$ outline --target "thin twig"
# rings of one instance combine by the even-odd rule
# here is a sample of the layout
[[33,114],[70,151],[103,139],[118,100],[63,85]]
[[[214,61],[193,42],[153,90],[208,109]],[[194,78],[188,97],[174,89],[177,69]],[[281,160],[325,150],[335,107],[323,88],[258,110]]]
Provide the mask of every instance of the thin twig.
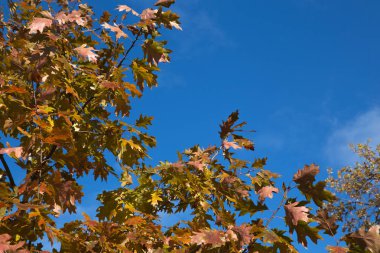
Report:
[[141,29],[138,33],[130,46],[124,54],[123,57],[117,66],[118,69],[123,63],[130,52],[133,48],[135,44],[138,40],[139,38],[142,34],[142,30]]
[[282,199],[276,210],[275,210],[271,216],[268,220],[265,226],[267,228],[272,220],[273,220],[276,215],[284,204],[287,198],[287,194],[290,189],[290,187],[287,187],[284,192],[283,195]]
[[9,168],[9,167],[3,155],[4,154],[0,154],[0,159],[5,169],[7,176],[9,180],[10,185],[12,189],[13,190],[15,186],[15,184],[13,176],[10,169]]

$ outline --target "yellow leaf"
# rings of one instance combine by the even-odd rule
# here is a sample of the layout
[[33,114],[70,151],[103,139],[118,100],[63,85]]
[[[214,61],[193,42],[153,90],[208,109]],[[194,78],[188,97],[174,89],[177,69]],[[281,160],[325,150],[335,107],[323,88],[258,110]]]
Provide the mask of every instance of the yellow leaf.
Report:
[[154,207],[155,206],[158,204],[158,201],[162,201],[162,198],[160,197],[158,192],[155,192],[151,194],[151,199],[150,201]]

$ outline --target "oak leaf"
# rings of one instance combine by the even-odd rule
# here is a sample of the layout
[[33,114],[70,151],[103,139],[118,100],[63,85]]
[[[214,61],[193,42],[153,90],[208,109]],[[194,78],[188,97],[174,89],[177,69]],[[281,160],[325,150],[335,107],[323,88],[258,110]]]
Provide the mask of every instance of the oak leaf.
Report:
[[141,14],[140,13],[140,18],[143,20],[150,20],[155,18],[156,16],[157,10],[154,10],[149,8],[144,10],[143,10]]
[[128,37],[126,33],[124,33],[115,23],[115,26],[110,25],[107,23],[103,23],[102,26],[107,29],[110,29],[111,31],[116,33],[116,39],[120,39],[118,38],[123,37],[127,38]]
[[169,8],[171,4],[175,3],[175,0],[158,0],[155,4],[155,6],[163,6],[168,8],[168,6]]
[[191,238],[191,243],[199,245],[205,244],[209,244],[214,248],[219,247],[225,244],[226,240],[224,233],[224,232],[218,230],[214,230],[204,229],[199,232],[195,232],[190,238]]
[[234,149],[241,149],[241,148],[240,146],[235,143],[237,142],[229,142],[225,140],[224,139],[223,144],[224,148],[227,149],[228,149],[232,147]]
[[85,47],[88,45],[84,44],[74,49],[78,53],[80,57],[85,58],[86,58],[91,62],[97,62],[97,59],[98,55],[92,51],[94,51],[94,48],[92,47]]
[[305,165],[303,169],[297,171],[297,172],[293,177],[293,181],[300,184],[308,184],[315,181],[315,177],[319,172],[319,166],[318,166],[314,164],[309,165],[311,166]]
[[308,222],[308,214],[309,210],[307,207],[303,206],[296,206],[300,203],[298,202],[293,202],[295,203],[291,203],[284,206],[284,208],[286,212],[286,218],[290,221],[291,221],[294,226],[297,226],[299,220],[300,221]]
[[41,34],[42,33],[45,27],[50,27],[52,24],[52,20],[47,18],[34,18],[30,24],[29,24],[28,28],[30,29],[29,34],[35,34],[38,30]]
[[273,198],[273,192],[278,193],[279,191],[279,189],[275,187],[271,186],[264,186],[264,187],[260,189],[257,193],[259,194],[259,199],[262,203],[265,199],[266,198]]
[[138,16],[140,15],[130,7],[126,5],[120,5],[117,7],[117,11],[118,9],[121,13],[121,11],[131,12],[133,15]]
[[348,248],[337,246],[327,246],[326,249],[331,253],[346,253],[350,250]]
[[15,147],[11,148],[1,148],[0,150],[0,154],[4,154],[11,155],[12,153],[14,154],[16,158],[22,158],[23,148],[21,147]]

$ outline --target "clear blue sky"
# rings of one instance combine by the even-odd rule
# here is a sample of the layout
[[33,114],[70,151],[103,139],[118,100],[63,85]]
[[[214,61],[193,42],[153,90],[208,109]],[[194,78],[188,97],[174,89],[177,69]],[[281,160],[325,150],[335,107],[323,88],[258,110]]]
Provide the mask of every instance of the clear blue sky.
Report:
[[[243,120],[248,121],[250,128],[255,129],[256,157],[268,156],[268,168],[284,175],[284,180],[289,180],[294,173],[305,164],[316,163],[321,166],[321,180],[329,167],[337,168],[353,162],[354,158],[348,147],[349,143],[365,142],[370,137],[374,144],[380,143],[380,1],[376,0],[254,0],[236,1],[214,0],[177,0],[174,8],[181,16],[183,32],[173,31],[167,35],[168,45],[173,51],[171,63],[163,66],[159,79],[159,87],[146,92],[142,99],[133,102],[134,116],[142,112],[155,117],[151,133],[157,137],[158,147],[150,153],[153,163],[163,160],[175,161],[177,152],[195,144],[203,146],[216,143],[218,136],[218,124],[231,112],[239,108]],[[97,11],[113,9],[117,4],[126,4],[139,10],[153,1],[125,1],[92,1]],[[91,214],[95,212],[95,202],[86,198],[82,209]],[[86,185],[86,191],[92,198],[96,196],[96,185]],[[302,252],[323,252],[325,244],[317,247],[312,246]],[[110,188],[117,186],[117,182],[112,181],[106,186]]]
[[[239,109],[243,120],[248,121],[250,127],[255,129],[256,156],[269,156],[268,168],[283,174],[285,180],[290,180],[292,175],[305,164],[316,163],[321,166],[321,180],[327,175],[326,170],[330,167],[335,169],[353,162],[355,159],[347,144],[363,142],[370,138],[374,144],[380,143],[380,1],[376,0],[359,1],[355,0],[252,0],[241,1],[206,0],[178,0],[174,8],[181,16],[183,31],[168,33],[169,47],[173,50],[172,63],[163,66],[159,80],[159,87],[145,93],[142,99],[134,102],[135,115],[141,112],[155,116],[152,134],[157,137],[158,147],[151,152],[152,162],[176,160],[176,152],[198,143],[204,146],[217,142],[218,123],[234,110]],[[117,4],[127,4],[138,9],[151,1],[113,1]],[[323,252],[326,245],[322,243],[319,247],[311,246],[303,252]],[[94,6],[100,10],[111,6],[99,3]]]

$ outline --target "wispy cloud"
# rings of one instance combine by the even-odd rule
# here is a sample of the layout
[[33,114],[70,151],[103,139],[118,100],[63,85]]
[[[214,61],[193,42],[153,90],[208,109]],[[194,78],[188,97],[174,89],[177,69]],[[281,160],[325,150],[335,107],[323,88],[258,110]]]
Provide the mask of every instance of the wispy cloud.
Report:
[[349,147],[349,144],[353,144],[364,143],[370,140],[373,145],[380,143],[380,107],[375,107],[370,110],[359,115],[336,129],[330,136],[327,141],[326,155],[331,165],[336,166],[341,166],[353,164],[357,159],[357,157]]

